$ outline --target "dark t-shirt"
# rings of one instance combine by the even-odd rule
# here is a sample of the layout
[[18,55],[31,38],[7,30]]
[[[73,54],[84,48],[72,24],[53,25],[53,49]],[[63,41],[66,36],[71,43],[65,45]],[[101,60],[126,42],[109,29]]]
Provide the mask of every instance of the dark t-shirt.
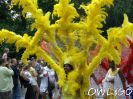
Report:
[[11,67],[14,72],[14,75],[12,76],[13,78],[14,89],[13,87],[14,90],[18,85],[18,82],[20,73],[18,69],[17,70],[17,65]]

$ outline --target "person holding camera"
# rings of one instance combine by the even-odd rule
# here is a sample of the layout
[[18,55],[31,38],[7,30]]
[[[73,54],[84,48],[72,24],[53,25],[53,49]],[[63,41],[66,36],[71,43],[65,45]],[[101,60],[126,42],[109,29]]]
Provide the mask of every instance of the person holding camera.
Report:
[[0,99],[11,99],[12,97],[11,90],[12,92],[13,86],[13,81],[12,77],[14,74],[13,70],[9,67],[11,66],[7,64],[4,64],[4,59],[0,59]]

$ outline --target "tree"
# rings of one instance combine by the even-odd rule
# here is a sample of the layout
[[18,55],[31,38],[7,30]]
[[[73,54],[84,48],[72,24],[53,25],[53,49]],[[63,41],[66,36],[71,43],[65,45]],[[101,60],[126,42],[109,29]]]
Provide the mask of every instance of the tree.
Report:
[[[18,6],[13,6],[15,7],[11,8],[10,7],[11,0],[1,0],[0,3],[0,29],[4,29],[5,28],[11,31],[17,32],[18,34],[23,35],[24,33],[28,33],[28,34],[33,36],[34,35],[33,32],[35,31],[30,31],[30,26],[28,26],[32,24],[31,23],[35,20],[28,18],[30,19],[25,19],[21,12],[22,10],[22,8],[18,8]],[[8,47],[10,50],[10,56],[12,57],[16,57],[17,59],[21,59],[20,58],[23,52],[23,50],[22,50],[18,53],[16,53],[16,47],[13,45],[8,44],[4,43],[1,47],[0,52],[1,55],[3,53],[3,49],[6,47]]]
[[[133,22],[133,13],[132,15],[133,10],[133,6],[131,5],[133,5],[133,1],[131,0],[115,0],[114,2],[114,6],[112,6],[109,10],[107,7],[108,16],[106,20],[106,23],[103,28],[104,31],[106,30],[111,27],[120,26],[122,23],[124,18],[123,15],[125,12],[128,16],[130,21]],[[107,33],[105,32],[102,34],[106,36],[107,36]]]

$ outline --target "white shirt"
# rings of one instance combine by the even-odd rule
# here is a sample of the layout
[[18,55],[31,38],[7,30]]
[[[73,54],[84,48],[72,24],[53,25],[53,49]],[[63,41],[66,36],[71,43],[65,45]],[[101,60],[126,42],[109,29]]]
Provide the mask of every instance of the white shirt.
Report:
[[[48,87],[48,72],[45,67],[42,67],[43,72],[40,74],[41,81],[40,88],[40,92],[46,92]],[[48,68],[47,67],[47,69],[48,69]]]
[[24,70],[24,74],[29,80],[31,85],[37,85],[37,82],[35,78],[33,77],[32,76],[30,72],[26,70],[25,72]]

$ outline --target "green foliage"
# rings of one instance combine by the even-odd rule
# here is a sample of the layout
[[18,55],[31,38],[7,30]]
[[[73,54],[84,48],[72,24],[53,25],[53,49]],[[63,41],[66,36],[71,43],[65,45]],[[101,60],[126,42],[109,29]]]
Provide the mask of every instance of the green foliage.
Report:
[[[35,20],[31,19],[26,19],[22,16],[21,9],[22,8],[19,8],[16,6],[11,9],[10,10],[10,6],[11,0],[0,0],[0,29],[8,29],[8,30],[16,32],[18,34],[23,35],[24,33],[28,33],[28,34],[33,36],[34,35],[34,31],[29,31],[31,30],[30,28],[30,24]],[[23,53],[23,49],[18,53],[16,53],[15,49],[16,50],[15,46],[8,44],[5,43],[1,45],[0,52],[0,56],[3,52],[3,50],[6,46],[7,47],[10,49],[10,56],[14,57],[19,58],[21,57],[21,53]]]
[[108,28],[113,27],[120,26],[122,24],[124,17],[123,16],[125,12],[128,16],[130,22],[133,22],[133,13],[132,15],[133,9],[133,5],[132,7],[133,3],[133,0],[115,0],[114,6],[110,7],[112,8],[107,8],[108,16],[106,20],[106,24],[104,25],[103,30],[104,30],[103,35],[107,36],[106,31]]

